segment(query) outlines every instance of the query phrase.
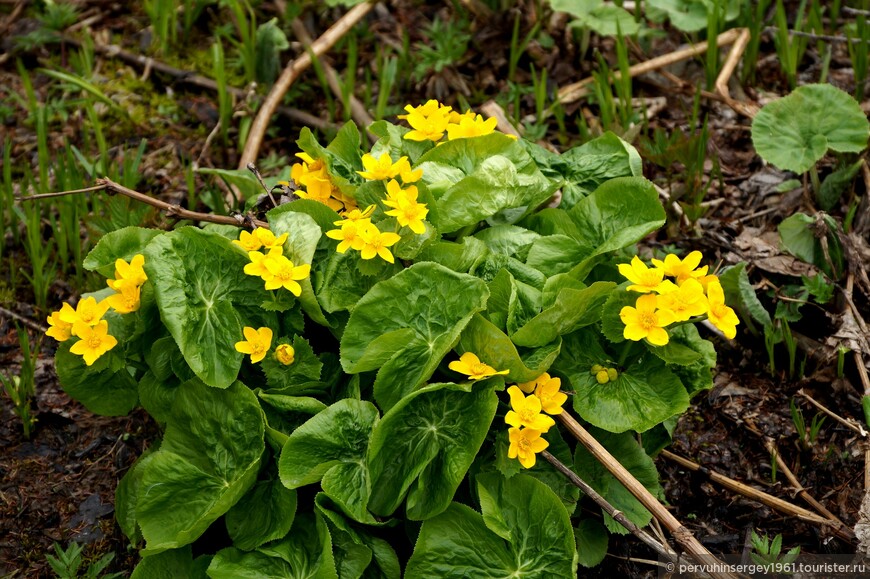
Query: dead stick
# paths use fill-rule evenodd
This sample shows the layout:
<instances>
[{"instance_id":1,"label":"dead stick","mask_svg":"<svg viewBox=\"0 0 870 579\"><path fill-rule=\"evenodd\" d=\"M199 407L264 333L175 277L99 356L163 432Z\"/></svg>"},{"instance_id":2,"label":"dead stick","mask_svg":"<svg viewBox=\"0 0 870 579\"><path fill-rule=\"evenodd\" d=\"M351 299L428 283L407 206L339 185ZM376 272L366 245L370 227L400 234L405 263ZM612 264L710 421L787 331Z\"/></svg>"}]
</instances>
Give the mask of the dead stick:
<instances>
[{"instance_id":1,"label":"dead stick","mask_svg":"<svg viewBox=\"0 0 870 579\"><path fill-rule=\"evenodd\" d=\"M167 203L140 192L130 189L119 184L106 177L97 180L97 185L82 189L34 195L16 198L20 201L25 201L49 198L95 191L104 191L123 195L166 212L170 216L180 219L244 227L248 223L258 227L269 228L269 224L264 221L242 217L236 217L216 215L188 210L174 204Z\"/></svg>"},{"instance_id":2,"label":"dead stick","mask_svg":"<svg viewBox=\"0 0 870 579\"><path fill-rule=\"evenodd\" d=\"M627 470L587 431L567 412L563 412L556 417L589 452L633 495L671 532L675 539L694 559L703 564L715 561L715 557L695 538L691 531L686 528ZM714 572L710 576L720 578L733 578L733 574Z\"/></svg>"},{"instance_id":3,"label":"dead stick","mask_svg":"<svg viewBox=\"0 0 870 579\"><path fill-rule=\"evenodd\" d=\"M712 481L734 492L766 505L776 510L807 522L830 527L835 534L846 541L854 541L854 535L851 530L801 507L795 505L718 473L699 464L663 449L660 454L666 458L692 471L704 474Z\"/></svg>"},{"instance_id":4,"label":"dead stick","mask_svg":"<svg viewBox=\"0 0 870 579\"><path fill-rule=\"evenodd\" d=\"M678 556L665 545L654 538L625 517L623 513L619 511L569 468L547 451L543 451L541 455L570 481L573 485L577 487L615 520L639 539L655 551L662 557L672 562L678 562Z\"/></svg>"},{"instance_id":5,"label":"dead stick","mask_svg":"<svg viewBox=\"0 0 870 579\"><path fill-rule=\"evenodd\" d=\"M635 65L629 68L629 76L634 77L702 54L707 50L708 42L704 41L697 44ZM588 77L585 79L562 87L558 92L558 102L564 104L573 102L583 97L588 92L586 87L595 81L595 77ZM731 29L717 36L716 43L720 47L735 42L743 29ZM621 77L619 71L615 71L612 76L615 81Z\"/></svg>"},{"instance_id":6,"label":"dead stick","mask_svg":"<svg viewBox=\"0 0 870 579\"><path fill-rule=\"evenodd\" d=\"M778 451L777 447L773 440L769 438L765 440L765 446L774 458L779 470L783 473L797 493L818 512L823 516L840 525L845 526L843 522L813 497L799 481L794 473L788 467Z\"/></svg>"},{"instance_id":7,"label":"dead stick","mask_svg":"<svg viewBox=\"0 0 870 579\"><path fill-rule=\"evenodd\" d=\"M282 72L261 106L251 126L239 163L239 169L245 168L248 163L255 162L265 134L272 116L289 88L302 72L311 65L312 56L318 57L328 50L352 27L373 8L373 2L366 2L356 6L349 11L312 44L310 49L288 64Z\"/></svg>"},{"instance_id":8,"label":"dead stick","mask_svg":"<svg viewBox=\"0 0 870 579\"><path fill-rule=\"evenodd\" d=\"M365 107L355 95L348 94L348 104L352 117L358 126L364 129L372 144L378 140L377 136L367 131L368 127L374 122L373 118L369 115ZM330 89L338 99L343 99L342 88L336 70L324 60L318 59L325 73ZM294 32L307 51L311 50L312 40L303 23L297 17L291 21L291 26Z\"/></svg>"},{"instance_id":9,"label":"dead stick","mask_svg":"<svg viewBox=\"0 0 870 579\"><path fill-rule=\"evenodd\" d=\"M37 323L6 308L0 307L0 314L21 322L28 327L43 334L48 330L48 328Z\"/></svg>"},{"instance_id":10,"label":"dead stick","mask_svg":"<svg viewBox=\"0 0 870 579\"><path fill-rule=\"evenodd\" d=\"M863 438L867 438L868 434L858 422L853 419L847 419L838 415L821 404L805 393L803 389L797 391L797 395L804 397L806 399L818 409L832 418L858 434Z\"/></svg>"}]
</instances>

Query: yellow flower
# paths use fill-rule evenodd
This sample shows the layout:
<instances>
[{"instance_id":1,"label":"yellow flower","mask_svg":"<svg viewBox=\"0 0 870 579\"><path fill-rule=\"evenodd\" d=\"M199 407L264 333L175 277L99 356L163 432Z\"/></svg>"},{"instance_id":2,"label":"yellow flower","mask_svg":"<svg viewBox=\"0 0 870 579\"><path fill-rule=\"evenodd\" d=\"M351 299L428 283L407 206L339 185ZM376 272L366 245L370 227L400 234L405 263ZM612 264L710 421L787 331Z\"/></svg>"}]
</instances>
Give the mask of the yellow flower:
<instances>
[{"instance_id":1,"label":"yellow flower","mask_svg":"<svg viewBox=\"0 0 870 579\"><path fill-rule=\"evenodd\" d=\"M75 310L74 310L66 304L60 312L59 316L61 320L73 326L72 335L78 336L76 329L76 322L82 322L89 326L94 326L98 324L109 308L109 303L105 300L98 303L94 297L90 297L79 301Z\"/></svg>"},{"instance_id":2,"label":"yellow flower","mask_svg":"<svg viewBox=\"0 0 870 579\"><path fill-rule=\"evenodd\" d=\"M479 113L475 117L463 116L457 124L448 124L446 128L448 140L452 140L486 135L494 132L498 120L494 117L484 120Z\"/></svg>"},{"instance_id":3,"label":"yellow flower","mask_svg":"<svg viewBox=\"0 0 870 579\"><path fill-rule=\"evenodd\" d=\"M678 285L680 285L686 280L693 277L698 278L705 276L709 267L707 266L697 269L703 256L700 251L692 251L682 260L677 256L673 254L666 255L664 261L656 259L651 260L655 267L662 270L664 274L675 278Z\"/></svg>"},{"instance_id":4,"label":"yellow flower","mask_svg":"<svg viewBox=\"0 0 870 579\"><path fill-rule=\"evenodd\" d=\"M536 380L537 384L535 394L540 401L543 411L551 415L561 414L563 410L562 406L567 399L567 395L561 392L560 393L561 381L558 377L551 377L546 372Z\"/></svg>"},{"instance_id":5,"label":"yellow flower","mask_svg":"<svg viewBox=\"0 0 870 579\"><path fill-rule=\"evenodd\" d=\"M115 279L107 279L108 286L113 289L121 289L117 285L121 283L129 283L140 286L147 280L147 276L144 271L144 256L140 254L136 254L131 260L129 264L124 259L117 259L115 263Z\"/></svg>"},{"instance_id":6,"label":"yellow flower","mask_svg":"<svg viewBox=\"0 0 870 579\"><path fill-rule=\"evenodd\" d=\"M415 233L419 235L425 233L426 228L423 222L428 213L427 205L400 198L394 209L385 212L386 216L395 216L400 226L407 226Z\"/></svg>"},{"instance_id":7,"label":"yellow flower","mask_svg":"<svg viewBox=\"0 0 870 579\"><path fill-rule=\"evenodd\" d=\"M674 315L674 321L679 322L688 320L692 317L706 314L708 306L702 285L695 278L688 278L679 286L673 286L673 290L664 292L658 299L658 308L671 311Z\"/></svg>"},{"instance_id":8,"label":"yellow flower","mask_svg":"<svg viewBox=\"0 0 870 579\"><path fill-rule=\"evenodd\" d=\"M510 370L498 371L484 363L474 354L469 351L461 355L460 359L449 363L448 368L457 372L468 375L473 380L479 380L496 375L508 374Z\"/></svg>"},{"instance_id":9,"label":"yellow flower","mask_svg":"<svg viewBox=\"0 0 870 579\"><path fill-rule=\"evenodd\" d=\"M268 229L259 227L253 232L264 248L269 249L280 247L282 248L288 237L287 233L282 234L276 238L273 232Z\"/></svg>"},{"instance_id":10,"label":"yellow flower","mask_svg":"<svg viewBox=\"0 0 870 579\"><path fill-rule=\"evenodd\" d=\"M521 464L525 468L532 468L536 462L536 454L541 452L548 447L548 443L545 439L541 438L541 432L531 429L509 428L509 433L510 445L508 451L508 458L518 458Z\"/></svg>"},{"instance_id":11,"label":"yellow flower","mask_svg":"<svg viewBox=\"0 0 870 579\"><path fill-rule=\"evenodd\" d=\"M277 359L281 364L285 365L289 365L293 363L295 358L295 350L291 345L287 344L281 344L276 347L275 355Z\"/></svg>"},{"instance_id":12,"label":"yellow flower","mask_svg":"<svg viewBox=\"0 0 870 579\"><path fill-rule=\"evenodd\" d=\"M243 270L245 274L260 277L265 279L272 276L266 266L267 262L282 256L283 252L282 246L271 248L267 255L257 251L247 252L251 263L245 265Z\"/></svg>"},{"instance_id":13,"label":"yellow flower","mask_svg":"<svg viewBox=\"0 0 870 579\"><path fill-rule=\"evenodd\" d=\"M232 243L237 245L247 252L260 250L262 247L262 242L256 232L253 233L242 230L238 240L233 240Z\"/></svg>"},{"instance_id":14,"label":"yellow flower","mask_svg":"<svg viewBox=\"0 0 870 579\"><path fill-rule=\"evenodd\" d=\"M67 341L71 336L72 324L62 320L60 316L61 311L55 311L48 316L47 321L50 327L46 332L46 335L53 338L59 342ZM68 308L73 309L67 304L63 304Z\"/></svg>"},{"instance_id":15,"label":"yellow flower","mask_svg":"<svg viewBox=\"0 0 870 579\"><path fill-rule=\"evenodd\" d=\"M556 423L553 419L545 414L541 414L542 406L542 402L537 396L533 394L526 397L517 386L511 386L507 391L510 398L512 410L508 412L505 417L505 422L510 425L516 427L525 427L542 432L546 432Z\"/></svg>"},{"instance_id":16,"label":"yellow flower","mask_svg":"<svg viewBox=\"0 0 870 579\"><path fill-rule=\"evenodd\" d=\"M366 208L367 209L360 211L357 207L342 214L343 219L335 222L334 225L341 226L346 222L367 222L376 209L376 205L371 205Z\"/></svg>"},{"instance_id":17,"label":"yellow flower","mask_svg":"<svg viewBox=\"0 0 870 579\"><path fill-rule=\"evenodd\" d=\"M424 105L415 108L408 104L405 109L410 114L398 116L404 118L413 129L404 135L404 139L419 141L429 140L438 141L443 137L450 119L451 107L442 105L434 100L430 100Z\"/></svg>"},{"instance_id":18,"label":"yellow flower","mask_svg":"<svg viewBox=\"0 0 870 579\"><path fill-rule=\"evenodd\" d=\"M418 181L422 176L423 170L419 169L413 170L407 157L402 156L397 163L399 170L399 176L404 184L412 183Z\"/></svg>"},{"instance_id":19,"label":"yellow flower","mask_svg":"<svg viewBox=\"0 0 870 579\"><path fill-rule=\"evenodd\" d=\"M537 379L528 382L522 383L518 383L517 385L524 393L530 394L534 392L538 384L538 379L542 378L545 375L543 375Z\"/></svg>"},{"instance_id":20,"label":"yellow flower","mask_svg":"<svg viewBox=\"0 0 870 579\"><path fill-rule=\"evenodd\" d=\"M365 171L357 171L357 173L367 180L382 180L391 179L399 175L403 166L402 163L408 163L407 157L402 157L394 164L388 152L383 152L377 159L372 155L367 153L362 156L362 161Z\"/></svg>"},{"instance_id":21,"label":"yellow flower","mask_svg":"<svg viewBox=\"0 0 870 579\"><path fill-rule=\"evenodd\" d=\"M720 283L718 281L709 283L707 294L709 309L707 313L709 321L716 327L722 331L726 338L733 339L736 337L736 327L739 323L739 319L733 309L725 305L724 298L724 292Z\"/></svg>"},{"instance_id":22,"label":"yellow flower","mask_svg":"<svg viewBox=\"0 0 870 579\"><path fill-rule=\"evenodd\" d=\"M411 185L403 189L396 180L390 180L387 184L387 197L383 202L385 206L396 208L400 200L416 202L419 194L417 186Z\"/></svg>"},{"instance_id":23,"label":"yellow flower","mask_svg":"<svg viewBox=\"0 0 870 579\"><path fill-rule=\"evenodd\" d=\"M389 263L394 263L394 257L388 248L398 242L401 238L398 234L391 232L380 232L378 228L374 224L366 223L359 232L361 243L361 257L365 260L372 259L377 255Z\"/></svg>"},{"instance_id":24,"label":"yellow flower","mask_svg":"<svg viewBox=\"0 0 870 579\"><path fill-rule=\"evenodd\" d=\"M327 237L341 241L336 249L337 252L344 253L350 248L360 251L365 244L359 234L361 229L368 224L368 220L360 220L356 222L352 221L341 221L336 223L342 226L338 229L330 230L326 232Z\"/></svg>"},{"instance_id":25,"label":"yellow flower","mask_svg":"<svg viewBox=\"0 0 870 579\"><path fill-rule=\"evenodd\" d=\"M626 326L623 335L627 340L639 341L645 338L653 345L660 346L667 344L669 340L668 334L664 327L674 322L674 314L668 310L656 310L659 298L654 294L640 296L636 303L636 308L625 306L620 312L620 318Z\"/></svg>"},{"instance_id":26,"label":"yellow flower","mask_svg":"<svg viewBox=\"0 0 870 579\"><path fill-rule=\"evenodd\" d=\"M235 344L236 351L250 355L252 364L259 362L264 358L270 347L273 335L272 329L266 327L262 327L258 329L247 326L243 328L243 334L247 341L240 341Z\"/></svg>"},{"instance_id":27,"label":"yellow flower","mask_svg":"<svg viewBox=\"0 0 870 579\"><path fill-rule=\"evenodd\" d=\"M283 287L298 297L301 293L302 289L300 285L297 281L307 278L310 274L311 265L307 264L294 266L293 262L284 256L280 256L266 261L265 266L271 276L265 279L265 289L272 290Z\"/></svg>"},{"instance_id":28,"label":"yellow flower","mask_svg":"<svg viewBox=\"0 0 870 579\"><path fill-rule=\"evenodd\" d=\"M626 288L629 290L644 293L654 291L659 292L661 289L664 273L663 269L655 268L649 268L635 255L630 264L619 264L618 269L620 274L633 283Z\"/></svg>"},{"instance_id":29,"label":"yellow flower","mask_svg":"<svg viewBox=\"0 0 870 579\"><path fill-rule=\"evenodd\" d=\"M85 362L87 366L91 365L101 356L106 352L114 347L118 343L116 338L108 334L108 322L104 320L99 321L96 325L92 326L84 321L78 320L73 325L73 334L81 339L70 347L71 353L83 356Z\"/></svg>"},{"instance_id":30,"label":"yellow flower","mask_svg":"<svg viewBox=\"0 0 870 579\"><path fill-rule=\"evenodd\" d=\"M120 284L116 283L116 287L120 286L118 292L104 299L107 304L118 313L122 314L134 312L138 310L140 306L140 286L129 284Z\"/></svg>"}]
</instances>

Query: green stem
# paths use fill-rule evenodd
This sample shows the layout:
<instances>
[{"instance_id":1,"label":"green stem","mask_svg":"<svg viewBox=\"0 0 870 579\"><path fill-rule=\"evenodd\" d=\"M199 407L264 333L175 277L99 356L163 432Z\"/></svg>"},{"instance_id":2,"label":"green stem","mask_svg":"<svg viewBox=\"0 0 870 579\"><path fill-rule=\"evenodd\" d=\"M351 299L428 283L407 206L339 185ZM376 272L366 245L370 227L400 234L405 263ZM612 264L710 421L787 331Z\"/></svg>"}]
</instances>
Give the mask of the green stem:
<instances>
[{"instance_id":1,"label":"green stem","mask_svg":"<svg viewBox=\"0 0 870 579\"><path fill-rule=\"evenodd\" d=\"M810 177L812 185L816 199L818 199L820 194L821 185L817 168L814 164L810 169Z\"/></svg>"}]
</instances>

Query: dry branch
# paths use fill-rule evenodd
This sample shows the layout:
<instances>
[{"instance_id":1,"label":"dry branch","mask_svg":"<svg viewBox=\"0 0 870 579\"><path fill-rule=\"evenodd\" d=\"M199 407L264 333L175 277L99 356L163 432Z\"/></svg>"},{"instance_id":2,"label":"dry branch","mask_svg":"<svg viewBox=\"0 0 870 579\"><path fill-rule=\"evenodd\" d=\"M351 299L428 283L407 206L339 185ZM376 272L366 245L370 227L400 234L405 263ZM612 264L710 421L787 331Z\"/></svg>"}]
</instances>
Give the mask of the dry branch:
<instances>
[{"instance_id":1,"label":"dry branch","mask_svg":"<svg viewBox=\"0 0 870 579\"><path fill-rule=\"evenodd\" d=\"M790 503L704 467L699 464L665 450L661 450L661 455L689 470L703 473L712 481L732 491L763 504L788 515L793 516L806 522L828 527L839 537L850 542L855 541L854 533L842 524L822 517L808 510Z\"/></svg>"},{"instance_id":2,"label":"dry branch","mask_svg":"<svg viewBox=\"0 0 870 579\"><path fill-rule=\"evenodd\" d=\"M691 531L685 527L627 470L593 437L567 412L563 412L555 416L593 456L634 496L671 532L675 539L683 548L690 555L700 563L704 564L715 560L715 556L706 549L694 536ZM711 571L710 576L717 578L733 578L732 574ZM819 517L810 512L813 517Z\"/></svg>"},{"instance_id":3,"label":"dry branch","mask_svg":"<svg viewBox=\"0 0 870 579\"><path fill-rule=\"evenodd\" d=\"M354 7L310 45L310 49L288 64L282 72L261 106L251 126L239 164L240 169L245 168L248 163L255 162L265 134L272 116L276 110L287 91L303 71L311 65L313 57L318 57L331 48L341 37L370 11L375 5L371 2L365 2Z\"/></svg>"}]
</instances>

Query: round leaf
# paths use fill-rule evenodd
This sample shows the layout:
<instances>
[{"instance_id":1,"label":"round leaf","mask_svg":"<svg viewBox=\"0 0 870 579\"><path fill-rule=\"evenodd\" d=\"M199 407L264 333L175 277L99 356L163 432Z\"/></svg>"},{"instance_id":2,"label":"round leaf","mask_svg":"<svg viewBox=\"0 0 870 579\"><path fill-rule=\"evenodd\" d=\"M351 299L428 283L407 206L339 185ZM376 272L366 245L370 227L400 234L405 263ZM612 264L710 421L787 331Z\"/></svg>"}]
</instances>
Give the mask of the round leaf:
<instances>
[{"instance_id":1,"label":"round leaf","mask_svg":"<svg viewBox=\"0 0 870 579\"><path fill-rule=\"evenodd\" d=\"M804 173L823 157L829 149L839 152L859 152L866 148L870 125L859 105L851 96L829 84L813 84L800 87L787 96L763 106L752 122L752 141L759 155L766 161L780 168L798 173Z\"/></svg>"}]
</instances>

